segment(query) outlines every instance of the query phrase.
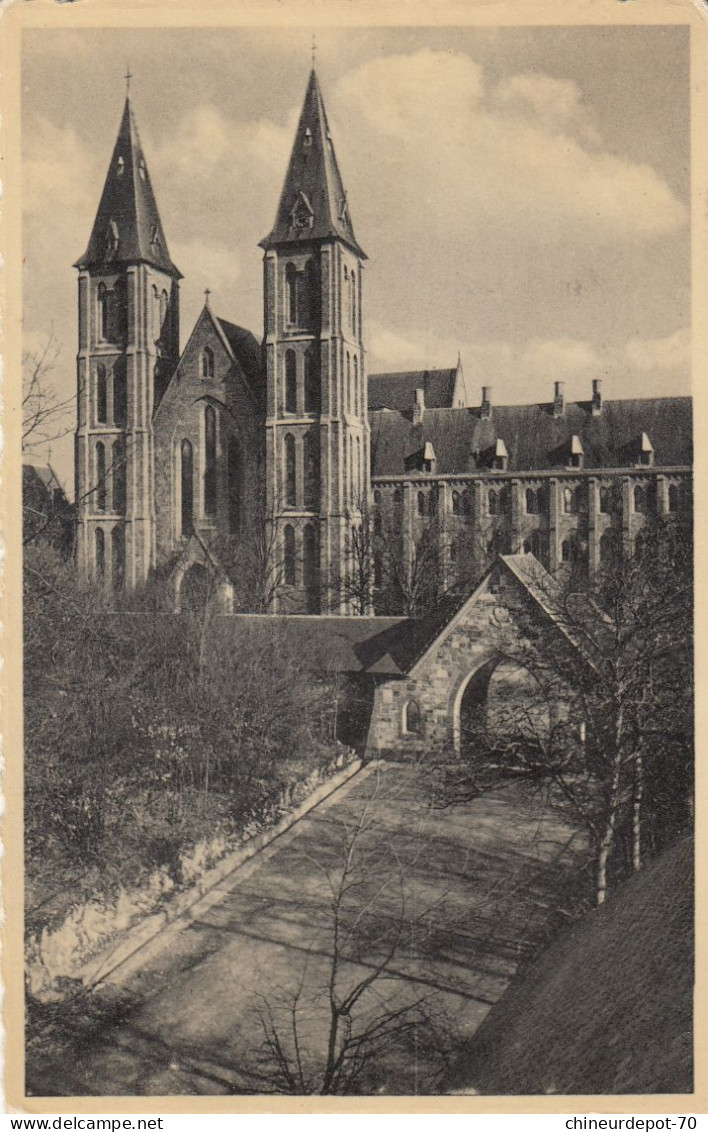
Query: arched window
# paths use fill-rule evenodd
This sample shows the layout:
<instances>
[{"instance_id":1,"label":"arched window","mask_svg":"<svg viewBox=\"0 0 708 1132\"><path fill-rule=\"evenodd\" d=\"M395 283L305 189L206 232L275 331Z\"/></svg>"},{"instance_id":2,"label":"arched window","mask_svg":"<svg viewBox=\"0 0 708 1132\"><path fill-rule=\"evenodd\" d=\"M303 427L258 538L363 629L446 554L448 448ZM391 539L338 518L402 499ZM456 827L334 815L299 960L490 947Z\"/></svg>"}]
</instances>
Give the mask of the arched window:
<instances>
[{"instance_id":1,"label":"arched window","mask_svg":"<svg viewBox=\"0 0 708 1132\"><path fill-rule=\"evenodd\" d=\"M351 361L349 352L347 352L346 357L346 399L345 410L347 413L351 413L352 400L351 377Z\"/></svg>"},{"instance_id":2,"label":"arched window","mask_svg":"<svg viewBox=\"0 0 708 1132\"><path fill-rule=\"evenodd\" d=\"M351 503L355 502L356 485L354 479L354 450L353 437L350 431L348 445L349 457L349 498Z\"/></svg>"},{"instance_id":3,"label":"arched window","mask_svg":"<svg viewBox=\"0 0 708 1132\"><path fill-rule=\"evenodd\" d=\"M125 532L123 524L116 524L111 533L112 569L112 585L115 590L119 590L123 588L125 575Z\"/></svg>"},{"instance_id":4,"label":"arched window","mask_svg":"<svg viewBox=\"0 0 708 1132\"><path fill-rule=\"evenodd\" d=\"M617 560L619 547L617 535L612 531L605 531L601 537L599 543L600 561L603 566L611 565Z\"/></svg>"},{"instance_id":5,"label":"arched window","mask_svg":"<svg viewBox=\"0 0 708 1132\"><path fill-rule=\"evenodd\" d=\"M527 489L525 494L526 512L528 514L538 514L538 498L537 493L532 488Z\"/></svg>"},{"instance_id":6,"label":"arched window","mask_svg":"<svg viewBox=\"0 0 708 1132\"><path fill-rule=\"evenodd\" d=\"M668 511L674 513L679 510L679 488L677 484L670 484L668 490Z\"/></svg>"},{"instance_id":7,"label":"arched window","mask_svg":"<svg viewBox=\"0 0 708 1132\"><path fill-rule=\"evenodd\" d=\"M153 334L154 339L157 343L161 335L160 312L160 304L158 287L153 283L152 290L152 312Z\"/></svg>"},{"instance_id":8,"label":"arched window","mask_svg":"<svg viewBox=\"0 0 708 1132\"><path fill-rule=\"evenodd\" d=\"M295 352L290 349L286 351L285 360L285 408L286 412L293 413L297 413L297 361Z\"/></svg>"},{"instance_id":9,"label":"arched window","mask_svg":"<svg viewBox=\"0 0 708 1132\"><path fill-rule=\"evenodd\" d=\"M119 514L124 514L126 507L126 473L125 450L124 442L120 439L114 442L112 448L112 512Z\"/></svg>"},{"instance_id":10,"label":"arched window","mask_svg":"<svg viewBox=\"0 0 708 1132\"><path fill-rule=\"evenodd\" d=\"M420 491L417 495L417 512L419 516L425 516L426 512L426 498L424 492Z\"/></svg>"},{"instance_id":11,"label":"arched window","mask_svg":"<svg viewBox=\"0 0 708 1132\"><path fill-rule=\"evenodd\" d=\"M161 337L165 336L167 329L168 305L168 296L167 291L163 289L160 296L160 329Z\"/></svg>"},{"instance_id":12,"label":"arched window","mask_svg":"<svg viewBox=\"0 0 708 1132\"><path fill-rule=\"evenodd\" d=\"M497 515L499 512L499 498L497 492L494 490L490 490L488 494L488 513L491 515Z\"/></svg>"},{"instance_id":13,"label":"arched window","mask_svg":"<svg viewBox=\"0 0 708 1132\"><path fill-rule=\"evenodd\" d=\"M213 406L209 405L205 408L204 417L205 457L204 468L204 514L211 517L217 514L217 425L216 412Z\"/></svg>"},{"instance_id":14,"label":"arched window","mask_svg":"<svg viewBox=\"0 0 708 1132\"><path fill-rule=\"evenodd\" d=\"M287 434L284 439L284 468L285 502L287 506L295 507L297 503L296 449L295 440L293 434Z\"/></svg>"},{"instance_id":15,"label":"arched window","mask_svg":"<svg viewBox=\"0 0 708 1132\"><path fill-rule=\"evenodd\" d=\"M354 412L357 417L359 414L359 380L358 359L355 354L353 357L353 374L354 396Z\"/></svg>"},{"instance_id":16,"label":"arched window","mask_svg":"<svg viewBox=\"0 0 708 1132\"><path fill-rule=\"evenodd\" d=\"M106 456L105 447L102 442L98 442L96 446L96 450L97 508L98 512L105 512L107 503L106 464Z\"/></svg>"},{"instance_id":17,"label":"arched window","mask_svg":"<svg viewBox=\"0 0 708 1132\"><path fill-rule=\"evenodd\" d=\"M97 423L107 423L108 388L108 382L105 364L100 363L97 367L97 385L96 408Z\"/></svg>"},{"instance_id":18,"label":"arched window","mask_svg":"<svg viewBox=\"0 0 708 1132\"><path fill-rule=\"evenodd\" d=\"M317 348L313 346L306 350L304 361L305 403L305 412L310 413L319 413L321 401L320 388L319 360Z\"/></svg>"},{"instance_id":19,"label":"arched window","mask_svg":"<svg viewBox=\"0 0 708 1132\"><path fill-rule=\"evenodd\" d=\"M233 437L229 439L227 458L228 497L229 528L232 535L239 534L241 519L242 475L242 465L240 445L237 439Z\"/></svg>"},{"instance_id":20,"label":"arched window","mask_svg":"<svg viewBox=\"0 0 708 1132\"><path fill-rule=\"evenodd\" d=\"M307 524L304 529L303 536L303 581L305 587L309 592L316 588L317 582L317 546L316 531L312 524Z\"/></svg>"},{"instance_id":21,"label":"arched window","mask_svg":"<svg viewBox=\"0 0 708 1132\"><path fill-rule=\"evenodd\" d=\"M303 445L303 454L305 478L305 508L309 510L316 510L319 503L320 487L319 435L315 427L305 434Z\"/></svg>"},{"instance_id":22,"label":"arched window","mask_svg":"<svg viewBox=\"0 0 708 1132\"><path fill-rule=\"evenodd\" d=\"M193 477L193 451L191 442L186 438L181 441L180 454L181 512L181 533L183 537L189 537L193 532L193 506L194 500Z\"/></svg>"},{"instance_id":23,"label":"arched window","mask_svg":"<svg viewBox=\"0 0 708 1132\"><path fill-rule=\"evenodd\" d=\"M452 509L453 515L460 515L462 512L462 503L460 494L456 491L453 491L452 496Z\"/></svg>"},{"instance_id":24,"label":"arched window","mask_svg":"<svg viewBox=\"0 0 708 1132\"><path fill-rule=\"evenodd\" d=\"M361 494L362 484L362 458L361 439L357 434L356 439L356 489L358 494Z\"/></svg>"},{"instance_id":25,"label":"arched window","mask_svg":"<svg viewBox=\"0 0 708 1132\"><path fill-rule=\"evenodd\" d=\"M286 268L285 276L286 286L286 303L287 321L292 325L298 325L298 275L297 270L294 264L289 263Z\"/></svg>"},{"instance_id":26,"label":"arched window","mask_svg":"<svg viewBox=\"0 0 708 1132\"><path fill-rule=\"evenodd\" d=\"M572 514L576 512L576 505L577 503L575 490L567 486L563 491L563 509L565 514Z\"/></svg>"},{"instance_id":27,"label":"arched window","mask_svg":"<svg viewBox=\"0 0 708 1132\"><path fill-rule=\"evenodd\" d=\"M284 527L283 560L284 584L291 586L296 585L296 564L295 531L293 527L289 524Z\"/></svg>"},{"instance_id":28,"label":"arched window","mask_svg":"<svg viewBox=\"0 0 708 1132\"><path fill-rule=\"evenodd\" d=\"M103 529L99 527L95 531L94 542L95 540L95 569L98 576L104 576L105 572L105 537Z\"/></svg>"},{"instance_id":29,"label":"arched window","mask_svg":"<svg viewBox=\"0 0 708 1132\"><path fill-rule=\"evenodd\" d=\"M201 378L205 380L214 378L214 354L210 347L206 346L202 352L201 357Z\"/></svg>"},{"instance_id":30,"label":"arched window","mask_svg":"<svg viewBox=\"0 0 708 1132\"><path fill-rule=\"evenodd\" d=\"M127 288L125 278L121 277L117 281L114 288L113 297L114 323L115 322L113 338L117 337L119 341L124 341L127 336L128 313L127 306Z\"/></svg>"},{"instance_id":31,"label":"arched window","mask_svg":"<svg viewBox=\"0 0 708 1132\"><path fill-rule=\"evenodd\" d=\"M635 513L645 513L647 502L647 494L646 489L638 485L634 489L633 497L634 501L634 509Z\"/></svg>"},{"instance_id":32,"label":"arched window","mask_svg":"<svg viewBox=\"0 0 708 1132\"><path fill-rule=\"evenodd\" d=\"M404 732L410 734L421 734L421 713L418 703L414 700L409 700L404 709Z\"/></svg>"},{"instance_id":33,"label":"arched window","mask_svg":"<svg viewBox=\"0 0 708 1132\"><path fill-rule=\"evenodd\" d=\"M115 363L113 370L113 422L116 427L124 427L127 419L127 388L125 360L120 357Z\"/></svg>"},{"instance_id":34,"label":"arched window","mask_svg":"<svg viewBox=\"0 0 708 1132\"><path fill-rule=\"evenodd\" d=\"M97 291L98 335L100 340L108 341L109 333L109 300L107 290L104 283L99 283Z\"/></svg>"},{"instance_id":35,"label":"arched window","mask_svg":"<svg viewBox=\"0 0 708 1132\"><path fill-rule=\"evenodd\" d=\"M351 325L353 330L356 331L356 276L354 271L352 269L351 276Z\"/></svg>"}]
</instances>

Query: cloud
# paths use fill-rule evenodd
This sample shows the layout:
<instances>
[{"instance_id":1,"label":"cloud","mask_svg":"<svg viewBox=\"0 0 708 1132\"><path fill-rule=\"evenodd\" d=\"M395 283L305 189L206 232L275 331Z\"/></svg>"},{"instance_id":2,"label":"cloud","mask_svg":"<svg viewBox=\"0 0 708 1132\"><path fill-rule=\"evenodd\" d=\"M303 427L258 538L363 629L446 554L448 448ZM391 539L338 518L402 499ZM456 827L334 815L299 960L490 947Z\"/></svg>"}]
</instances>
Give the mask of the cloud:
<instances>
[{"instance_id":1,"label":"cloud","mask_svg":"<svg viewBox=\"0 0 708 1132\"><path fill-rule=\"evenodd\" d=\"M59 212L81 217L86 225L87 219L98 204L97 194L102 186L101 176L89 151L80 141L74 128L70 126L58 126L45 117L40 117L24 136L27 140L23 166L23 207L26 213L56 216Z\"/></svg>"},{"instance_id":2,"label":"cloud","mask_svg":"<svg viewBox=\"0 0 708 1132\"><path fill-rule=\"evenodd\" d=\"M691 354L691 337L689 328L682 328L670 335L658 338L648 339L635 338L628 342L626 351L627 361L632 368L643 373L659 370L689 370Z\"/></svg>"}]
</instances>

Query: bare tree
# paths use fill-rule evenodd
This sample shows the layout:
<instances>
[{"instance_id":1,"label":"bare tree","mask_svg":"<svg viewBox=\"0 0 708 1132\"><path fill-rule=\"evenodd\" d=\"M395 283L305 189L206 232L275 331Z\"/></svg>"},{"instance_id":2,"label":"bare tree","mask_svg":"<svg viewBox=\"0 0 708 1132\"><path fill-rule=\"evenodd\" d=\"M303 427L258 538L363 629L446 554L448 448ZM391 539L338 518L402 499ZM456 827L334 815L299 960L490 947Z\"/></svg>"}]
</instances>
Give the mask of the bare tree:
<instances>
[{"instance_id":1,"label":"bare tree","mask_svg":"<svg viewBox=\"0 0 708 1132\"><path fill-rule=\"evenodd\" d=\"M51 330L37 350L25 350L22 357L23 373L22 417L22 454L35 452L71 432L74 428L75 392L65 398L58 393L53 383L53 375L62 347Z\"/></svg>"}]
</instances>

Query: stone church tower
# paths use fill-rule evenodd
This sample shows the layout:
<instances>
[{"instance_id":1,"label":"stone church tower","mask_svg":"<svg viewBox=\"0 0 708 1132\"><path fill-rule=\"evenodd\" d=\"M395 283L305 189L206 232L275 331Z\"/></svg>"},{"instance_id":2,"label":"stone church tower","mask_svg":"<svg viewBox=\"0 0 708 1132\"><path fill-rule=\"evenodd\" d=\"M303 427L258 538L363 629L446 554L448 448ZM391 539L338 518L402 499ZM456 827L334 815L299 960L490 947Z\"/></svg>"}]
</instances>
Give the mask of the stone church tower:
<instances>
[{"instance_id":1,"label":"stone church tower","mask_svg":"<svg viewBox=\"0 0 708 1132\"><path fill-rule=\"evenodd\" d=\"M312 70L273 229L264 240L264 316L267 401L266 414L266 517L270 541L281 570L278 606L281 611L346 612L352 604L353 565L351 535L367 499L369 476L369 433L362 325L362 266L366 257L355 237L318 80Z\"/></svg>"},{"instance_id":2,"label":"stone church tower","mask_svg":"<svg viewBox=\"0 0 708 1132\"><path fill-rule=\"evenodd\" d=\"M78 412L75 453L78 565L86 574L104 577L116 589L131 589L146 579L155 559L153 410L179 358L179 273L170 257L128 93L118 135L86 252L75 264L79 272L79 339L77 360Z\"/></svg>"}]
</instances>

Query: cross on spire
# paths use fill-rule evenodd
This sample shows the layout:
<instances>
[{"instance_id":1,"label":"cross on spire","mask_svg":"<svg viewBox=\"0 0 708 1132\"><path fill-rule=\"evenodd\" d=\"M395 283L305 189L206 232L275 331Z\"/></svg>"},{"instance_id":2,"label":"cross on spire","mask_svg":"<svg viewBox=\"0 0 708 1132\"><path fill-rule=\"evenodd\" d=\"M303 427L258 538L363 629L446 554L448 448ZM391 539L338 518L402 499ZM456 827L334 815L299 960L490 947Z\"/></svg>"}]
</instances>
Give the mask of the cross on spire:
<instances>
[{"instance_id":1,"label":"cross on spire","mask_svg":"<svg viewBox=\"0 0 708 1132\"><path fill-rule=\"evenodd\" d=\"M316 59L317 44L316 41L316 36L313 32L311 50L312 66L314 70Z\"/></svg>"},{"instance_id":2,"label":"cross on spire","mask_svg":"<svg viewBox=\"0 0 708 1132\"><path fill-rule=\"evenodd\" d=\"M129 64L126 64L126 72L125 76L126 82L126 92L129 96L130 92L130 83L133 76L130 70Z\"/></svg>"},{"instance_id":3,"label":"cross on spire","mask_svg":"<svg viewBox=\"0 0 708 1132\"><path fill-rule=\"evenodd\" d=\"M205 296L205 302L208 307L210 304L210 299L211 291L208 287L204 292Z\"/></svg>"}]
</instances>

